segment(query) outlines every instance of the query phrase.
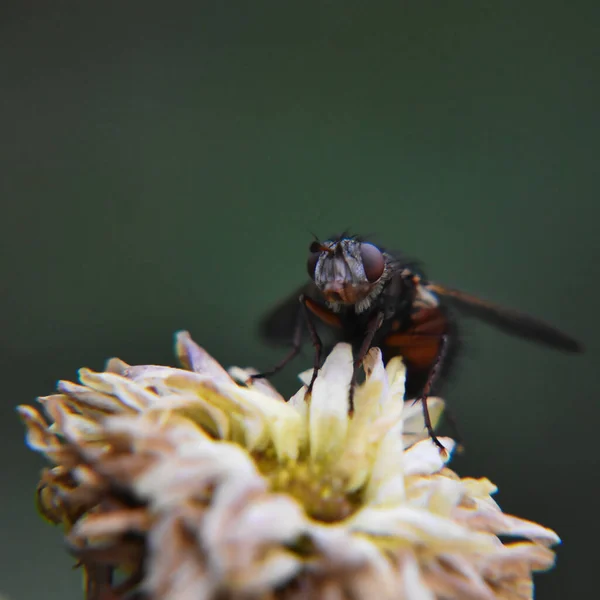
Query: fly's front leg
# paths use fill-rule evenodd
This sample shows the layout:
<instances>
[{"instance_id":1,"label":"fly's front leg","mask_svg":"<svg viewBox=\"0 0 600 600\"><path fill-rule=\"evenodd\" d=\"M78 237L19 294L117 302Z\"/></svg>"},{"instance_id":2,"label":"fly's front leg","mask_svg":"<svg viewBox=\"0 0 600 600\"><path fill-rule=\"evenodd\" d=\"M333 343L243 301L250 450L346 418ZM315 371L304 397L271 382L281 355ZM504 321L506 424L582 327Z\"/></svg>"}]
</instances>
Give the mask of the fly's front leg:
<instances>
[{"instance_id":1,"label":"fly's front leg","mask_svg":"<svg viewBox=\"0 0 600 600\"><path fill-rule=\"evenodd\" d=\"M303 295L299 299L301 305L299 305L294 330L292 341L292 347L289 353L271 369L260 373L252 374L249 379L260 379L269 377L279 372L292 360L297 356L301 349L302 345L302 338L305 316L303 308L304 304Z\"/></svg>"},{"instance_id":2,"label":"fly's front leg","mask_svg":"<svg viewBox=\"0 0 600 600\"><path fill-rule=\"evenodd\" d=\"M311 394L314 383L318 375L321 361L321 355L323 346L311 316L307 303L307 298L304 294L300 296L300 301L304 315L306 325L315 351L313 365L313 374L306 393Z\"/></svg>"},{"instance_id":3,"label":"fly's front leg","mask_svg":"<svg viewBox=\"0 0 600 600\"><path fill-rule=\"evenodd\" d=\"M371 347L375 335L383 323L384 319L384 312L379 312L369 322L361 346L354 362L352 379L350 383L349 398L349 409L352 413L354 408L353 401L358 371L367 353Z\"/></svg>"},{"instance_id":4,"label":"fly's front leg","mask_svg":"<svg viewBox=\"0 0 600 600\"><path fill-rule=\"evenodd\" d=\"M322 347L322 343L319 337L307 306L307 298L303 293L299 298L299 308L292 343L292 348L288 354L276 365L271 370L256 374L251 375L251 379L256 379L269 377L275 374L284 368L299 353L302 346L302 337L304 326L307 328L315 351L313 366L313 374L308 388L307 393L311 392L318 373L320 366Z\"/></svg>"}]
</instances>

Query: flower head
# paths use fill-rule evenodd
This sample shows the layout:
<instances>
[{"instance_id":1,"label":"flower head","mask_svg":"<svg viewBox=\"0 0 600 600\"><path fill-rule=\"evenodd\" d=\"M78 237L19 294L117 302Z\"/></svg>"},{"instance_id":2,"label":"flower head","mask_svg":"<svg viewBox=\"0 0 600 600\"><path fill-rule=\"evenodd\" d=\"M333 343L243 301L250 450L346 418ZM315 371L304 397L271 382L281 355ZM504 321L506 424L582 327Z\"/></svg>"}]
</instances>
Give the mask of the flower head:
<instances>
[{"instance_id":1,"label":"flower head","mask_svg":"<svg viewBox=\"0 0 600 600\"><path fill-rule=\"evenodd\" d=\"M371 349L364 362L365 380L355 391L353 413L349 415L348 394L353 368L351 347L340 343L326 359L310 395L306 393L310 372L300 375L305 385L287 402L264 380L248 380L252 371L235 368L227 372L184 332L177 334L177 352L184 369L149 365L131 366L113 358L101 374L81 368L78 384L60 381L57 394L40 399L45 417L31 406L19 406L31 447L47 456L55 466L44 471L38 489L38 507L47 520L64 525L69 546L86 570L88 597L117 598L134 587L153 600L192 600L216 598L277 598L512 599L532 598L532 572L549 568L555 560L550 546L560 541L554 532L537 524L504 514L490 496L497 490L487 479L461 478L445 466L454 446L452 439L440 438L448 454L443 457L425 433L420 404L403 401L405 369L398 357L384 367L379 349ZM439 420L444 403L432 397L427 403L434 422ZM112 570L121 569L129 575L120 585L111 583ZM497 536L519 538L509 544Z\"/></svg>"}]
</instances>

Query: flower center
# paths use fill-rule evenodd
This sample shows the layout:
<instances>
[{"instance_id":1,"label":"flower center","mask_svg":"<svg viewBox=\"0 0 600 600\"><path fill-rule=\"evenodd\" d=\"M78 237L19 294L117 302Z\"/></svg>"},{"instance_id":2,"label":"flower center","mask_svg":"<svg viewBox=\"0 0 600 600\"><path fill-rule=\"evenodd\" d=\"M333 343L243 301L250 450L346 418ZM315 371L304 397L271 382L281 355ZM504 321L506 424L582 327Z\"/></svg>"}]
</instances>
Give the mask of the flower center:
<instances>
[{"instance_id":1,"label":"flower center","mask_svg":"<svg viewBox=\"0 0 600 600\"><path fill-rule=\"evenodd\" d=\"M360 508L362 500L362 490L350 493L346 492L346 483L343 478L327 471L324 466L310 462L306 456L295 461L279 462L273 453L264 453L259 456L253 456L262 475L266 477L273 492L280 492L293 497L302 505L306 513L315 520L330 523L345 519Z\"/></svg>"}]
</instances>

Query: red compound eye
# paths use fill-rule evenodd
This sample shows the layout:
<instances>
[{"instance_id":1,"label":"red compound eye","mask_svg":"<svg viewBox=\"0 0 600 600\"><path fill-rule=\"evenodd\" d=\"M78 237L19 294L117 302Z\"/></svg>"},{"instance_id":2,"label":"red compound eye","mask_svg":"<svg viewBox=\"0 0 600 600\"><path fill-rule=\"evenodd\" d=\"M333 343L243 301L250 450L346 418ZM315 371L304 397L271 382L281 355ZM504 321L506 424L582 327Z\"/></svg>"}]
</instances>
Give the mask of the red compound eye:
<instances>
[{"instance_id":1,"label":"red compound eye","mask_svg":"<svg viewBox=\"0 0 600 600\"><path fill-rule=\"evenodd\" d=\"M361 257L365 274L369 282L374 282L382 276L385 268L385 260L381 251L375 246L369 243L361 243L360 252Z\"/></svg>"}]
</instances>

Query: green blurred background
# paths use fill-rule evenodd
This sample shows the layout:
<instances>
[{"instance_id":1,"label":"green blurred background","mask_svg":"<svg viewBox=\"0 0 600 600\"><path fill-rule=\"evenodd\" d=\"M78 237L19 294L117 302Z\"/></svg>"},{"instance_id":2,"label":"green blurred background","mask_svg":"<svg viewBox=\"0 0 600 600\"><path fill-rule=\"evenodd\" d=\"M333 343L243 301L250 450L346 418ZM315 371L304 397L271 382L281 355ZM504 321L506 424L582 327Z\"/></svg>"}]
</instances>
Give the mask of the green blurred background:
<instances>
[{"instance_id":1,"label":"green blurred background","mask_svg":"<svg viewBox=\"0 0 600 600\"><path fill-rule=\"evenodd\" d=\"M58 378L74 379L78 367L102 368L105 358L116 355L131 363L173 363L173 332L186 328L223 363L268 367L282 354L261 344L254 327L260 315L305 278L305 259L312 232L324 237L348 227L422 259L431 277L550 320L584 341L588 352L578 358L543 349L470 321L463 324L466 350L447 396L467 441L467 453L453 464L464 475L487 476L501 487L497 497L504 509L555 528L563 539L556 571L538 578L538 599L591 598L598 552L598 373L598 206L600 7L599 2L373 2L324 0L320 2L201 2L191 5L126 2L4 2L0 11L0 184L2 208L1 267L2 466L0 590L12 600L80 598L79 574L72 572L58 532L36 516L32 495L42 460L25 448L14 406L52 392ZM288 393L296 387L295 373L311 363L309 350L276 381Z\"/></svg>"}]
</instances>

